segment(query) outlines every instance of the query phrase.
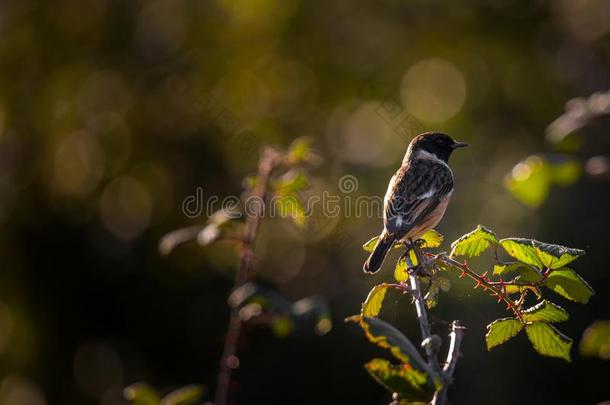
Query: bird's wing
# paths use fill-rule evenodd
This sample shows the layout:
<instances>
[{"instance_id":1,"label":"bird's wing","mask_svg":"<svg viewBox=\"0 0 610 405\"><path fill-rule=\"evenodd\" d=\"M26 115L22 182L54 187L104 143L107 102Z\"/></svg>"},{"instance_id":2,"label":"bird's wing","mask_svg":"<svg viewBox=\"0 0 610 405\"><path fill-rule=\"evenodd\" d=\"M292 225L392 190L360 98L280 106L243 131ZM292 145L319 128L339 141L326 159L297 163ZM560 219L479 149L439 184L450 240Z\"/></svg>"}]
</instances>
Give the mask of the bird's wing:
<instances>
[{"instance_id":1,"label":"bird's wing","mask_svg":"<svg viewBox=\"0 0 610 405\"><path fill-rule=\"evenodd\" d=\"M412 228L418 224L437 207L442 200L450 195L453 190L453 177L451 171L446 165L423 159L418 159L403 167L396 173L390 182L385 198L384 213L384 224L387 231L395 235L397 239L402 237Z\"/></svg>"}]
</instances>

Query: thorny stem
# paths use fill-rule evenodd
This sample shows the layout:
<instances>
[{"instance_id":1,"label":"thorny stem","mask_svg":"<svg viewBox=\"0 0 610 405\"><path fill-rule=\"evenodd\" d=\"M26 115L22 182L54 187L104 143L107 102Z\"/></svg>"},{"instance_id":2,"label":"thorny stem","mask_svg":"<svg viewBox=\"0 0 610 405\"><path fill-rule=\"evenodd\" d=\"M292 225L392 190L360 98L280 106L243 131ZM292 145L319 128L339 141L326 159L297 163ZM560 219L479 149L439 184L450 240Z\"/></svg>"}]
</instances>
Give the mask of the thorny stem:
<instances>
[{"instance_id":1,"label":"thorny stem","mask_svg":"<svg viewBox=\"0 0 610 405\"><path fill-rule=\"evenodd\" d=\"M232 369L236 367L235 356L242 326L238 308L232 308L227 333L225 338L224 347L220 363L215 401L215 405L226 405L230 390ZM234 290L245 284L250 278L254 256L252 248L262 217L263 207L258 205L255 212L247 218L241 241L239 259L239 267L235 275L233 289ZM266 148L261 153L257 174L258 178L257 184L252 191L252 195L256 201L264 202L268 193L267 184L273 170L280 163L279 154L271 148Z\"/></svg>"},{"instance_id":2,"label":"thorny stem","mask_svg":"<svg viewBox=\"0 0 610 405\"><path fill-rule=\"evenodd\" d=\"M474 288L482 287L484 291L490 290L490 295L497 297L498 302L502 301L506 303L508 309L510 309L521 322L525 324L525 322L522 316L520 306L512 300L506 292L506 287L509 283L502 282L496 283L487 279L487 271L480 275L470 269L470 268L466 262L461 263L445 255L438 255L437 258L441 261L450 266L458 268L461 271L460 278L467 276L475 281L476 283ZM527 286L532 286L532 284L527 284Z\"/></svg>"}]
</instances>

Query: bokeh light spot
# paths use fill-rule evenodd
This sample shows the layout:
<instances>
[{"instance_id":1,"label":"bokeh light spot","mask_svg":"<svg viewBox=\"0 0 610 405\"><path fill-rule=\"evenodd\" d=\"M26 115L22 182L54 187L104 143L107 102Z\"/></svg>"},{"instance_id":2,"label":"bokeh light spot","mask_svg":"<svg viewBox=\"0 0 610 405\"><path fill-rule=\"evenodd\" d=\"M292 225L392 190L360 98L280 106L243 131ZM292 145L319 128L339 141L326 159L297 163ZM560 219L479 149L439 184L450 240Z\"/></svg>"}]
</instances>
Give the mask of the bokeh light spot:
<instances>
[{"instance_id":1,"label":"bokeh light spot","mask_svg":"<svg viewBox=\"0 0 610 405\"><path fill-rule=\"evenodd\" d=\"M422 121L434 123L442 122L451 118L461 110L465 102L467 90L464 75L454 64L442 59L434 58L420 61L411 67L403 77L401 92L403 103L407 111Z\"/></svg>"},{"instance_id":2,"label":"bokeh light spot","mask_svg":"<svg viewBox=\"0 0 610 405\"><path fill-rule=\"evenodd\" d=\"M146 229L149 224L152 213L153 203L148 190L137 180L128 176L124 176L114 180L107 186L102 195L100 201L100 211L101 219L105 227L113 234L117 237L124 240L130 240L136 238Z\"/></svg>"}]
</instances>

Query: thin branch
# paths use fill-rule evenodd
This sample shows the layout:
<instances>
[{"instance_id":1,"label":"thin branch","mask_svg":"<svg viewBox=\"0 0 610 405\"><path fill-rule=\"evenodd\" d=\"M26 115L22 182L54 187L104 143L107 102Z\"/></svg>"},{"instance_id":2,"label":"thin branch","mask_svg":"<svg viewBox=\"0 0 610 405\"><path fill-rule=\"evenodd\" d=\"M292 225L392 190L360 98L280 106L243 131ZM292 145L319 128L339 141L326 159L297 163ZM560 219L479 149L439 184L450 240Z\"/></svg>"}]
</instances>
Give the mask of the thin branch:
<instances>
[{"instance_id":1,"label":"thin branch","mask_svg":"<svg viewBox=\"0 0 610 405\"><path fill-rule=\"evenodd\" d=\"M220 364L215 401L215 405L223 405L227 403L230 387L232 370L235 366L235 356L242 326L238 308L232 308ZM239 257L240 265L235 275L233 289L237 289L248 281L250 277L254 256L252 248L263 214L264 206L257 206L255 212L247 218ZM251 195L256 201L265 202L268 192L268 181L272 172L278 163L279 154L271 148L266 148L261 153L258 169L258 182Z\"/></svg>"},{"instance_id":2,"label":"thin branch","mask_svg":"<svg viewBox=\"0 0 610 405\"><path fill-rule=\"evenodd\" d=\"M426 342L425 349L429 365L441 380L443 379L443 375L437 355L438 347L430 342L432 335L427 313L426 303L422 293L421 286L417 274L416 267L409 266L409 280L412 296L414 297L417 315L420 327L422 338L422 342ZM417 266L425 267L424 262L425 259L420 249L415 243L411 247L415 253L417 260ZM405 257L408 259L408 250Z\"/></svg>"},{"instance_id":3,"label":"thin branch","mask_svg":"<svg viewBox=\"0 0 610 405\"><path fill-rule=\"evenodd\" d=\"M449 335L450 339L450 345L443 371L445 382L442 389L436 393L432 401L432 405L440 405L446 403L447 397L448 389L453 380L453 375L460 353L460 349L464 334L464 327L460 325L459 320L454 320L451 325L451 330Z\"/></svg>"}]
</instances>

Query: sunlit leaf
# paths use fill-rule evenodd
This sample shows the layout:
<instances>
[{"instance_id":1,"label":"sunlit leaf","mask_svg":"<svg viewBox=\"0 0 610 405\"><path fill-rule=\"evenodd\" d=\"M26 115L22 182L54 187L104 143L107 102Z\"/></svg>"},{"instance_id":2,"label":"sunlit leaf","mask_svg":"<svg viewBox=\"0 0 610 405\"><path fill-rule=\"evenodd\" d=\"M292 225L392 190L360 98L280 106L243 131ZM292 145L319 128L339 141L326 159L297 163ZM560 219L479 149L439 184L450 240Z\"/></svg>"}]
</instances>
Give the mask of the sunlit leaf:
<instances>
[{"instance_id":1,"label":"sunlit leaf","mask_svg":"<svg viewBox=\"0 0 610 405\"><path fill-rule=\"evenodd\" d=\"M373 343L381 347L389 350L397 359L406 364L410 364L416 369L429 373L428 366L415 346L411 341L393 326L380 319L371 317L364 317L359 315L345 319L348 321L357 322L363 329L367 338Z\"/></svg>"},{"instance_id":2,"label":"sunlit leaf","mask_svg":"<svg viewBox=\"0 0 610 405\"><path fill-rule=\"evenodd\" d=\"M550 273L544 285L555 292L566 298L579 303L587 303L594 292L587 282L580 277L576 272L569 268L564 267L560 269L555 270Z\"/></svg>"},{"instance_id":3,"label":"sunlit leaf","mask_svg":"<svg viewBox=\"0 0 610 405\"><path fill-rule=\"evenodd\" d=\"M290 158L297 162L305 160L307 156L311 150L311 140L305 137L301 137L293 141L289 148L289 154Z\"/></svg>"},{"instance_id":4,"label":"sunlit leaf","mask_svg":"<svg viewBox=\"0 0 610 405\"><path fill-rule=\"evenodd\" d=\"M365 301L363 302L361 312L362 315L368 317L374 317L378 316L382 308L384 298L388 288L388 285L384 283L374 286L369 293Z\"/></svg>"},{"instance_id":5,"label":"sunlit leaf","mask_svg":"<svg viewBox=\"0 0 610 405\"><path fill-rule=\"evenodd\" d=\"M510 295L519 293L530 292L534 293L539 300L542 296L539 288L534 286L526 285L525 286L521 285L507 285L503 288L505 288L506 293Z\"/></svg>"},{"instance_id":6,"label":"sunlit leaf","mask_svg":"<svg viewBox=\"0 0 610 405\"><path fill-rule=\"evenodd\" d=\"M504 318L502 319L498 319L487 326L488 333L487 331L486 337L487 349L490 350L494 347L504 343L519 333L523 328L523 324L518 319L512 318Z\"/></svg>"},{"instance_id":7,"label":"sunlit leaf","mask_svg":"<svg viewBox=\"0 0 610 405\"><path fill-rule=\"evenodd\" d=\"M374 249L379 240L379 236L375 236L368 241L362 245L363 250L370 253L373 252ZM392 248L397 249L401 249L405 247L405 243L398 241L392 245Z\"/></svg>"},{"instance_id":8,"label":"sunlit leaf","mask_svg":"<svg viewBox=\"0 0 610 405\"><path fill-rule=\"evenodd\" d=\"M586 329L580 343L580 351L583 356L596 356L606 360L610 360L610 320L601 320L595 322Z\"/></svg>"},{"instance_id":9,"label":"sunlit leaf","mask_svg":"<svg viewBox=\"0 0 610 405\"><path fill-rule=\"evenodd\" d=\"M182 387L171 392L164 397L161 402L161 405L191 405L199 402L199 400L203 397L204 391L203 387L196 385L190 385L188 386Z\"/></svg>"},{"instance_id":10,"label":"sunlit leaf","mask_svg":"<svg viewBox=\"0 0 610 405\"><path fill-rule=\"evenodd\" d=\"M396 281L401 282L405 282L409 278L407 268L406 259L403 255L397 262L394 271L394 277Z\"/></svg>"},{"instance_id":11,"label":"sunlit leaf","mask_svg":"<svg viewBox=\"0 0 610 405\"><path fill-rule=\"evenodd\" d=\"M367 252L372 253L379 240L379 236L375 236L361 246Z\"/></svg>"},{"instance_id":12,"label":"sunlit leaf","mask_svg":"<svg viewBox=\"0 0 610 405\"><path fill-rule=\"evenodd\" d=\"M155 389L144 383L136 383L126 387L123 391L123 397L133 405L159 405L161 401L160 395Z\"/></svg>"},{"instance_id":13,"label":"sunlit leaf","mask_svg":"<svg viewBox=\"0 0 610 405\"><path fill-rule=\"evenodd\" d=\"M541 269L546 268L557 269L571 262L584 254L583 250L565 247L564 246L545 243L531 239L519 238L507 238L501 240L500 244L506 251L510 255L521 262L532 265Z\"/></svg>"},{"instance_id":14,"label":"sunlit leaf","mask_svg":"<svg viewBox=\"0 0 610 405\"><path fill-rule=\"evenodd\" d=\"M424 298L427 308L430 309L435 308L438 303L438 299L439 283L437 282L432 282Z\"/></svg>"},{"instance_id":15,"label":"sunlit leaf","mask_svg":"<svg viewBox=\"0 0 610 405\"><path fill-rule=\"evenodd\" d=\"M273 182L272 185L273 188L278 195L286 196L291 195L297 192L305 190L309 187L309 181L307 176L299 172L290 172L284 176L280 179Z\"/></svg>"},{"instance_id":16,"label":"sunlit leaf","mask_svg":"<svg viewBox=\"0 0 610 405\"><path fill-rule=\"evenodd\" d=\"M419 238L425 241L421 246L423 248L435 248L440 247L444 239L444 236L435 230L433 229L428 231L422 236Z\"/></svg>"},{"instance_id":17,"label":"sunlit leaf","mask_svg":"<svg viewBox=\"0 0 610 405\"><path fill-rule=\"evenodd\" d=\"M374 359L365 364L365 368L373 378L388 390L393 393L398 393L406 400L410 400L429 401L434 393L427 384L427 377L425 373L414 369L407 365L393 365L388 361L384 359Z\"/></svg>"},{"instance_id":18,"label":"sunlit leaf","mask_svg":"<svg viewBox=\"0 0 610 405\"><path fill-rule=\"evenodd\" d=\"M288 162L291 164L296 164L300 163L305 162L311 165L316 165L320 163L322 159L319 155L315 150L311 148L311 140L306 137L303 137L295 139L288 149Z\"/></svg>"},{"instance_id":19,"label":"sunlit leaf","mask_svg":"<svg viewBox=\"0 0 610 405\"><path fill-rule=\"evenodd\" d=\"M548 163L539 156L530 156L514 166L510 174L507 175L504 182L505 188L509 190L515 198L524 203L531 206L536 207L540 206L545 200L548 195L551 183L551 173Z\"/></svg>"},{"instance_id":20,"label":"sunlit leaf","mask_svg":"<svg viewBox=\"0 0 610 405\"><path fill-rule=\"evenodd\" d=\"M490 230L479 224L478 227L473 231L463 236L451 244L452 248L451 256L464 256L471 257L478 256L491 246L493 244L497 244L498 241L494 233Z\"/></svg>"},{"instance_id":21,"label":"sunlit leaf","mask_svg":"<svg viewBox=\"0 0 610 405\"><path fill-rule=\"evenodd\" d=\"M535 350L539 353L546 356L562 358L569 362L571 361L570 355L570 351L573 341L564 335L551 325L543 322L536 322L526 326L526 333Z\"/></svg>"},{"instance_id":22,"label":"sunlit leaf","mask_svg":"<svg viewBox=\"0 0 610 405\"><path fill-rule=\"evenodd\" d=\"M519 274L522 269L528 267L522 263L518 262L506 264L498 264L494 265L493 275L500 275L505 276L511 274Z\"/></svg>"},{"instance_id":23,"label":"sunlit leaf","mask_svg":"<svg viewBox=\"0 0 610 405\"><path fill-rule=\"evenodd\" d=\"M523 312L523 319L528 322L560 322L567 321L569 317L568 313L561 307L547 300L544 300L536 305L524 311Z\"/></svg>"}]
</instances>

